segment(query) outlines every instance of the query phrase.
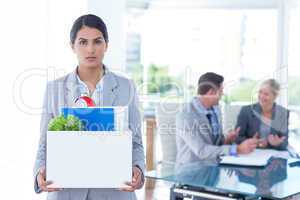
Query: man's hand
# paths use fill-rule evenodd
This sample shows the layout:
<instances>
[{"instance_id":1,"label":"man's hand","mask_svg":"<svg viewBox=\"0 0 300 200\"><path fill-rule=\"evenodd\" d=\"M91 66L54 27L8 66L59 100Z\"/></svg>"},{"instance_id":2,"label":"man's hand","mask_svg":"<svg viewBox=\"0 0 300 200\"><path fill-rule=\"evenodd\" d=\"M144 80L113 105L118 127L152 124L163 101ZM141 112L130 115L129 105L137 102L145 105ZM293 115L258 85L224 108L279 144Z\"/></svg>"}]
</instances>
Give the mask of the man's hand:
<instances>
[{"instance_id":1,"label":"man's hand","mask_svg":"<svg viewBox=\"0 0 300 200\"><path fill-rule=\"evenodd\" d=\"M240 129L240 127L239 127L234 130L229 131L225 139L224 143L227 144L231 144L235 141L238 136Z\"/></svg>"},{"instance_id":2,"label":"man's hand","mask_svg":"<svg viewBox=\"0 0 300 200\"><path fill-rule=\"evenodd\" d=\"M44 192L49 192L62 191L62 189L58 188L49 188L47 187L53 183L51 181L47 181L45 180L46 178L46 171L45 167L42 167L39 171L38 175L37 176L37 182L40 189Z\"/></svg>"},{"instance_id":3,"label":"man's hand","mask_svg":"<svg viewBox=\"0 0 300 200\"><path fill-rule=\"evenodd\" d=\"M246 139L246 140L241 143L241 144L237 146L237 150L238 154L246 154L250 153L255 150L256 146L257 148L258 140L258 134L256 133L253 138Z\"/></svg>"},{"instance_id":4,"label":"man's hand","mask_svg":"<svg viewBox=\"0 0 300 200\"><path fill-rule=\"evenodd\" d=\"M122 191L130 192L134 192L137 188L138 189L142 188L143 184L143 182L142 178L143 174L141 170L138 167L134 166L133 169L133 173L132 182L126 182L126 186L127 185L130 187L126 187L119 189Z\"/></svg>"},{"instance_id":5,"label":"man's hand","mask_svg":"<svg viewBox=\"0 0 300 200\"><path fill-rule=\"evenodd\" d=\"M275 147L279 146L286 138L285 136L280 137L277 135L269 134L267 139L270 145L274 146Z\"/></svg>"}]
</instances>

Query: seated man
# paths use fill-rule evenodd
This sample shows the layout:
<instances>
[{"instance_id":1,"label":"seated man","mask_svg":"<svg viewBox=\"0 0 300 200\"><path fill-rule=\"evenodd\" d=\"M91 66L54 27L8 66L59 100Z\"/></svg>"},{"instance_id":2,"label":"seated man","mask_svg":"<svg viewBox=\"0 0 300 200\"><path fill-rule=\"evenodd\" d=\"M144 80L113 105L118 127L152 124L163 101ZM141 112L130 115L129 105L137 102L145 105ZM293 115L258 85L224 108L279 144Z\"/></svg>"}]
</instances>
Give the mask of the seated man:
<instances>
[{"instance_id":1,"label":"seated man","mask_svg":"<svg viewBox=\"0 0 300 200\"><path fill-rule=\"evenodd\" d=\"M222 134L221 112L218 104L223 92L223 84L224 78L220 75L211 72L207 72L201 76L198 82L198 96L194 97L191 102L185 105L180 113L178 113L176 120L176 139L177 151L176 164L181 164L189 162L193 162L202 160L215 159L222 155L229 155L246 154L252 152L256 147L258 140L256 137L247 139L240 144L239 145L233 144L238 135L239 128L228 133L226 137Z\"/></svg>"}]
</instances>

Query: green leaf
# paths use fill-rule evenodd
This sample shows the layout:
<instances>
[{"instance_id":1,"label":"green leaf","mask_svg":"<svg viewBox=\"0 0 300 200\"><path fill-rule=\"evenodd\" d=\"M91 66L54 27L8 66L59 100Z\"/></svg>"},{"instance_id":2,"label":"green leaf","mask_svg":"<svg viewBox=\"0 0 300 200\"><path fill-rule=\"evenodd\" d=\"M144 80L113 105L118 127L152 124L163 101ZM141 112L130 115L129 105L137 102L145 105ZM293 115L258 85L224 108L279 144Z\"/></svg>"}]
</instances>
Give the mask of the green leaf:
<instances>
[{"instance_id":1,"label":"green leaf","mask_svg":"<svg viewBox=\"0 0 300 200\"><path fill-rule=\"evenodd\" d=\"M72 115L68 115L66 119L63 115L61 115L54 118L49 122L48 126L48 130L51 131L78 131L82 130L83 126L81 121L76 117Z\"/></svg>"}]
</instances>

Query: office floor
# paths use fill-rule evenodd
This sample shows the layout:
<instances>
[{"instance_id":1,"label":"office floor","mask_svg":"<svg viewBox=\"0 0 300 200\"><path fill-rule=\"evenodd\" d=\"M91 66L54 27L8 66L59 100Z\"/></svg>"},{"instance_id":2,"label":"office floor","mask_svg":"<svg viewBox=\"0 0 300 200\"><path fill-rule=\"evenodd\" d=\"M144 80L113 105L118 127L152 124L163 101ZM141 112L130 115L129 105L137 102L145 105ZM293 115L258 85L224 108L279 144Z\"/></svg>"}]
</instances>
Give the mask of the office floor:
<instances>
[{"instance_id":1,"label":"office floor","mask_svg":"<svg viewBox=\"0 0 300 200\"><path fill-rule=\"evenodd\" d=\"M136 192L138 200L169 200L170 196L170 187L173 185L170 183L158 180L149 180L147 179L144 187Z\"/></svg>"}]
</instances>

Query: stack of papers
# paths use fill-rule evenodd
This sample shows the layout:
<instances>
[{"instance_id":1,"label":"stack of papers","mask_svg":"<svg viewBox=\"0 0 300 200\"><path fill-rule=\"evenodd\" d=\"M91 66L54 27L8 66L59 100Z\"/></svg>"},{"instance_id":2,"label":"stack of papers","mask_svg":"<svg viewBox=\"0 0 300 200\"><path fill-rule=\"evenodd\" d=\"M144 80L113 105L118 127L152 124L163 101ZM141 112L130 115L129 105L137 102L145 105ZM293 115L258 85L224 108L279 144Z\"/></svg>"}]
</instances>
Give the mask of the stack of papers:
<instances>
[{"instance_id":1,"label":"stack of papers","mask_svg":"<svg viewBox=\"0 0 300 200\"><path fill-rule=\"evenodd\" d=\"M221 157L220 165L221 164L239 165L244 166L265 166L267 165L270 158L273 157L288 159L290 157L288 151L281 151L266 149L268 150L257 149L256 150L249 154L242 155L236 156L225 156Z\"/></svg>"}]
</instances>

